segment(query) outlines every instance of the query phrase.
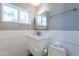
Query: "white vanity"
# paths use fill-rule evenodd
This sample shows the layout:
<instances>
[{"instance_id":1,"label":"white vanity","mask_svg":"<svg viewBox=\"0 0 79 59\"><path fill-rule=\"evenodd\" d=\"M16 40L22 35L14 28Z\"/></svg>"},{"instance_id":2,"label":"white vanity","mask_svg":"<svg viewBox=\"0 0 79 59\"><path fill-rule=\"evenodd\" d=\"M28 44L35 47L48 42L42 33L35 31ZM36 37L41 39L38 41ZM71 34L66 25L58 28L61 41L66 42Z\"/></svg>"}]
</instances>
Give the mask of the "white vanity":
<instances>
[{"instance_id":1,"label":"white vanity","mask_svg":"<svg viewBox=\"0 0 79 59\"><path fill-rule=\"evenodd\" d=\"M28 49L32 54L36 56L40 56L43 55L43 49L48 47L48 41L49 37L36 35L31 34L33 35L29 34L31 35L27 35L28 39L27 41Z\"/></svg>"}]
</instances>

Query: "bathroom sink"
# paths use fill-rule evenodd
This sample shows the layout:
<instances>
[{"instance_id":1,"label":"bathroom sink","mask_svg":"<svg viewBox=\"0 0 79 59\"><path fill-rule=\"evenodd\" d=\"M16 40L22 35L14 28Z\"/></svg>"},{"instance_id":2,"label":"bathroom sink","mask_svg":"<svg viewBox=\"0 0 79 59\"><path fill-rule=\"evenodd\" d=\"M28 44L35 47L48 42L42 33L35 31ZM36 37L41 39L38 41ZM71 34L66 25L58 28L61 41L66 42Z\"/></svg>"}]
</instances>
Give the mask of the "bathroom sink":
<instances>
[{"instance_id":1,"label":"bathroom sink","mask_svg":"<svg viewBox=\"0 0 79 59\"><path fill-rule=\"evenodd\" d=\"M36 35L31 34L27 35L27 36L37 40L41 40L49 38L48 36L40 35Z\"/></svg>"},{"instance_id":2,"label":"bathroom sink","mask_svg":"<svg viewBox=\"0 0 79 59\"><path fill-rule=\"evenodd\" d=\"M28 36L27 34L28 40L27 38L28 43L27 41L28 49L28 51L29 49L31 53L35 56L39 56L43 55L43 49L48 47L48 41L49 37L47 37L43 35L44 36L40 35L29 34Z\"/></svg>"}]
</instances>

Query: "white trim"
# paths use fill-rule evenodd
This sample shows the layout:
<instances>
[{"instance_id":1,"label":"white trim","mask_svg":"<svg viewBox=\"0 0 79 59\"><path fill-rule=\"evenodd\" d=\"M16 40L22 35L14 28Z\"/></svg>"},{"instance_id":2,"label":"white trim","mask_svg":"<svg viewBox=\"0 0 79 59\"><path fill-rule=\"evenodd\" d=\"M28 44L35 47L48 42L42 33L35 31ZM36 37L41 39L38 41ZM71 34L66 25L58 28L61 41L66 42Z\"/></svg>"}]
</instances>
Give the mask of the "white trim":
<instances>
[{"instance_id":1,"label":"white trim","mask_svg":"<svg viewBox=\"0 0 79 59\"><path fill-rule=\"evenodd\" d=\"M3 15L4 13L3 8L4 10L4 5L8 6L12 8L17 9L18 12L18 7L15 6L11 4L5 3L7 4L3 3L2 6L2 21L5 22L9 22L11 21L3 21L4 17ZM17 18L17 22L11 22L13 23L18 23L18 18ZM20 15L18 13L18 16L17 17Z\"/></svg>"},{"instance_id":2,"label":"white trim","mask_svg":"<svg viewBox=\"0 0 79 59\"><path fill-rule=\"evenodd\" d=\"M11 6L11 8L14 8L18 10L18 17L17 15L18 19L17 17L17 22L11 22L14 23L25 24L29 25L32 24L32 20L31 19L32 17L31 12L20 7L18 7L14 5L7 3L2 3L2 20L0 21L6 22L10 22L8 21L3 21L4 17L3 15L4 11L3 12L4 6L4 5ZM30 24L26 23L20 23L20 11L27 12L29 13L29 20L31 21Z\"/></svg>"}]
</instances>

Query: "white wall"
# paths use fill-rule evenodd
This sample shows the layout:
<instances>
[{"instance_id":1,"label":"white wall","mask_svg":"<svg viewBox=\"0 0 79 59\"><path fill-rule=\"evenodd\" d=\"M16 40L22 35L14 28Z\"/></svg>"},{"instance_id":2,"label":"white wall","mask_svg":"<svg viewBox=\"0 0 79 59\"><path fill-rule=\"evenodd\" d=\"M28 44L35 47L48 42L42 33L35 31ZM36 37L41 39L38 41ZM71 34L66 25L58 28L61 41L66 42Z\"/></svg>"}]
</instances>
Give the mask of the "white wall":
<instances>
[{"instance_id":1,"label":"white wall","mask_svg":"<svg viewBox=\"0 0 79 59\"><path fill-rule=\"evenodd\" d=\"M17 31L12 30L9 30L5 31L0 31L0 57L1 55L4 56L14 56L12 55L19 56L27 56L29 54L27 48L28 48L27 45L27 41L28 43L27 38L27 33L31 34L30 33L33 31L25 30L15 30Z\"/></svg>"}]
</instances>

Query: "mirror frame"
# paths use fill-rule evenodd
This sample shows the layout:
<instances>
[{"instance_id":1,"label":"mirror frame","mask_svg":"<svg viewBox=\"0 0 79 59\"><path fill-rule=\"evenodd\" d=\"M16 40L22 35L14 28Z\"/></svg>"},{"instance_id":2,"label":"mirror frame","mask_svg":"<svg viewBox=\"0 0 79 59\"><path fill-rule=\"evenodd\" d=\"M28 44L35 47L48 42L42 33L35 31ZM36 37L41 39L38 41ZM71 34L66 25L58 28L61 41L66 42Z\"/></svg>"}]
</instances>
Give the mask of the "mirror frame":
<instances>
[{"instance_id":1,"label":"mirror frame","mask_svg":"<svg viewBox=\"0 0 79 59\"><path fill-rule=\"evenodd\" d=\"M37 28L36 20L36 16L34 19L34 30L48 30L48 24L47 15L47 11L48 10L44 11L46 14L46 28L44 29ZM42 12L40 15L43 14Z\"/></svg>"}]
</instances>

